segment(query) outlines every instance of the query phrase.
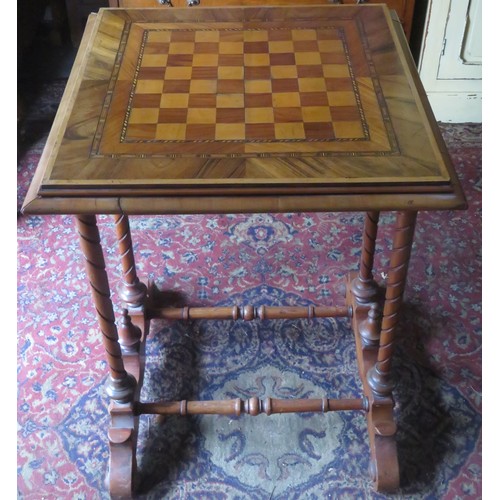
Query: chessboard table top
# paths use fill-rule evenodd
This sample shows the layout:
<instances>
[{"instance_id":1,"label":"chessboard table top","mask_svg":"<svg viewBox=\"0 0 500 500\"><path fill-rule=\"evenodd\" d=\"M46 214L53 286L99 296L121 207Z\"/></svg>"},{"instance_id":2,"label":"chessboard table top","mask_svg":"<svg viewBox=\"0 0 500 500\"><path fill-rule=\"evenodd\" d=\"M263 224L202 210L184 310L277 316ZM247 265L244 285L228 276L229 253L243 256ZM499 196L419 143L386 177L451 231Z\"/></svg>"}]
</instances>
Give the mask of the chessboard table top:
<instances>
[{"instance_id":1,"label":"chessboard table top","mask_svg":"<svg viewBox=\"0 0 500 500\"><path fill-rule=\"evenodd\" d=\"M463 208L465 200L400 29L385 5L144 9L102 9L90 18L52 130L23 208L26 213L214 213L218 212L437 209Z\"/></svg>"}]
</instances>

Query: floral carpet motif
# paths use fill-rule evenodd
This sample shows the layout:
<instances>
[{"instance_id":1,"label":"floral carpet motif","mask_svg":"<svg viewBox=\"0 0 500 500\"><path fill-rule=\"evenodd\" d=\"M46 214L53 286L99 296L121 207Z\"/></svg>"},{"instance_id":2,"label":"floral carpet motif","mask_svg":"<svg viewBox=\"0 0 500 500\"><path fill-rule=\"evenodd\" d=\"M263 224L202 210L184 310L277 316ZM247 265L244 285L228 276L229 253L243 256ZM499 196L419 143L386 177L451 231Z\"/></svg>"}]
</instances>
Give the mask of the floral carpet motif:
<instances>
[{"instance_id":1,"label":"floral carpet motif","mask_svg":"<svg viewBox=\"0 0 500 500\"><path fill-rule=\"evenodd\" d=\"M470 203L467 211L419 214L394 370L399 381L395 392L402 488L393 498L432 499L481 498L481 125L442 125L442 131ZM73 220L70 216L28 216L18 215L18 497L25 499L106 499L108 401L103 389L106 367ZM138 462L139 499L259 499L387 498L372 491L367 469L369 453L364 415L358 412L229 417L211 416L154 418L141 416ZM280 214L138 217L131 220L136 258L141 279L153 278L160 288L171 290L174 303L197 305L336 305L342 300L345 271L357 268L363 218L358 214ZM148 360L142 397L146 400L195 398L210 399L261 397L355 397L360 395L354 344L347 320L322 320L230 322L153 322L147 346ZM18 210L49 132L40 124L26 132L26 147L18 159ZM120 267L111 217L99 217L112 290L120 280ZM381 218L379 251L375 265L376 279L384 281L393 215L384 213Z\"/></svg>"}]
</instances>

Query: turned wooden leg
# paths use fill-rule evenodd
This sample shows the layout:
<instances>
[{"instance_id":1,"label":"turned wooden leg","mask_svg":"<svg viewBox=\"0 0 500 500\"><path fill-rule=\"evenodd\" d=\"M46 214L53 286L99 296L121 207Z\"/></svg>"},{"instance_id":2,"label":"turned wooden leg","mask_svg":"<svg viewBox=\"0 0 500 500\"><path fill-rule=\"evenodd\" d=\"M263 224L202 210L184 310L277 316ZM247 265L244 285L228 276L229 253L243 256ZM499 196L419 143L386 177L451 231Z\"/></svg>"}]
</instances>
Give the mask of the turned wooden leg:
<instances>
[{"instance_id":1,"label":"turned wooden leg","mask_svg":"<svg viewBox=\"0 0 500 500\"><path fill-rule=\"evenodd\" d=\"M391 367L396 328L398 324L399 316L404 292L416 221L417 212L406 211L398 213L388 274L386 291L377 361L375 365L368 374L367 378L370 386L375 394L382 397L390 396L395 385L391 376Z\"/></svg>"},{"instance_id":2,"label":"turned wooden leg","mask_svg":"<svg viewBox=\"0 0 500 500\"><path fill-rule=\"evenodd\" d=\"M111 424L108 432L110 451L108 478L111 498L132 498L132 484L135 465L135 437L137 430L137 419L134 415L133 406L138 384L139 371L134 365L138 364L135 356L125 364L122 354L110 293L109 285L96 217L92 215L77 216L77 227L80 238L80 242L85 261L87 275L90 283L92 295L97 314L110 373L106 386L106 390L112 401L110 406Z\"/></svg>"},{"instance_id":3,"label":"turned wooden leg","mask_svg":"<svg viewBox=\"0 0 500 500\"><path fill-rule=\"evenodd\" d=\"M115 226L122 270L122 282L119 288L119 296L126 303L127 308L123 309L118 324L118 333L122 349L122 353L126 356L138 353L140 349L140 345L142 338L142 332L137 323L142 323L144 318L144 306L147 295L147 286L139 280L137 274L130 228L128 216L124 214L114 215ZM135 318L132 323L131 315Z\"/></svg>"},{"instance_id":4,"label":"turned wooden leg","mask_svg":"<svg viewBox=\"0 0 500 500\"><path fill-rule=\"evenodd\" d=\"M141 307L144 303L147 293L147 288L145 284L140 281L137 275L130 229L128 216L122 214L114 216L116 233L117 234L119 251L123 274L123 280L119 292L120 297L131 308Z\"/></svg>"},{"instance_id":5,"label":"turned wooden leg","mask_svg":"<svg viewBox=\"0 0 500 500\"><path fill-rule=\"evenodd\" d=\"M347 304L353 308L353 328L355 336L358 364L365 394L369 402L369 410L367 414L367 423L371 454L370 471L376 491L391 492L399 488L399 467L395 437L396 425L393 413L394 402L392 396L393 383L390 374L390 367L393 350L394 336L399 314L405 283L417 213L411 212L402 212L398 214L393 241L385 302L383 312L382 325L380 325L379 318L378 302L360 303L354 292L353 281L359 280L359 276L352 277L348 289ZM377 342L377 335L370 339L367 332L381 331Z\"/></svg>"},{"instance_id":6,"label":"turned wooden leg","mask_svg":"<svg viewBox=\"0 0 500 500\"><path fill-rule=\"evenodd\" d=\"M391 374L391 366L396 328L398 323L409 263L417 213L413 212L400 212L397 217L386 290L379 347L376 357L366 374L366 382L371 392L371 410L368 417L371 451L371 472L375 485L375 489L381 491L388 491L395 490L399 485L399 465L397 457L397 448L395 439L396 425L393 414L393 403L392 392L394 384Z\"/></svg>"},{"instance_id":7,"label":"turned wooden leg","mask_svg":"<svg viewBox=\"0 0 500 500\"><path fill-rule=\"evenodd\" d=\"M126 403L132 401L136 383L135 379L125 369L116 326L107 273L95 215L79 215L77 219L77 228L80 238L80 244L84 257L87 276L90 284L93 301L95 306L110 373L106 389L109 396L118 403Z\"/></svg>"},{"instance_id":8,"label":"turned wooden leg","mask_svg":"<svg viewBox=\"0 0 500 500\"><path fill-rule=\"evenodd\" d=\"M139 419L135 410L135 405L140 399L140 391L142 386L145 363L145 343L149 328L149 322L146 318L145 305L148 294L147 286L138 279L135 261L131 234L128 216L122 214L114 216L115 226L122 270L122 282L119 288L119 296L125 303L126 307L121 310L118 322L118 334L126 370L133 375L137 381L134 403L130 405L118 405L114 404L110 405L111 424L108 434L110 447L109 472L109 488L111 499L128 499L133 496L136 467L136 455L139 426Z\"/></svg>"},{"instance_id":9,"label":"turned wooden leg","mask_svg":"<svg viewBox=\"0 0 500 500\"><path fill-rule=\"evenodd\" d=\"M362 250L359 268L358 276L351 281L351 292L357 304L371 307L370 308L368 315L359 325L359 333L361 336L364 347L369 348L374 348L378 347L380 332L380 320L381 316L379 300L380 300L380 289L373 276L373 268L379 217L379 212L366 212L365 218L362 245Z\"/></svg>"},{"instance_id":10,"label":"turned wooden leg","mask_svg":"<svg viewBox=\"0 0 500 500\"><path fill-rule=\"evenodd\" d=\"M373 277L373 266L379 218L379 212L374 211L366 213L365 217L362 244L362 252L360 261L359 274L351 283L351 292L359 304L367 304L376 301L379 294L379 288Z\"/></svg>"},{"instance_id":11,"label":"turned wooden leg","mask_svg":"<svg viewBox=\"0 0 500 500\"><path fill-rule=\"evenodd\" d=\"M359 333L364 349L378 349L380 338L381 316L381 305L377 302L372 302L366 316L359 324Z\"/></svg>"},{"instance_id":12,"label":"turned wooden leg","mask_svg":"<svg viewBox=\"0 0 500 500\"><path fill-rule=\"evenodd\" d=\"M116 404L112 402L109 408L111 421L108 433L110 454L109 461L108 484L111 499L129 499L133 496L136 473L136 455L139 426L139 418L135 410L135 406L140 399L140 392L143 381L145 358L144 354L146 337L148 332L149 322L145 320L144 315L135 315L133 324L127 309L123 309L118 322L118 330L120 337L120 343L126 370L134 376L137 381L135 393L133 402L128 404Z\"/></svg>"}]
</instances>

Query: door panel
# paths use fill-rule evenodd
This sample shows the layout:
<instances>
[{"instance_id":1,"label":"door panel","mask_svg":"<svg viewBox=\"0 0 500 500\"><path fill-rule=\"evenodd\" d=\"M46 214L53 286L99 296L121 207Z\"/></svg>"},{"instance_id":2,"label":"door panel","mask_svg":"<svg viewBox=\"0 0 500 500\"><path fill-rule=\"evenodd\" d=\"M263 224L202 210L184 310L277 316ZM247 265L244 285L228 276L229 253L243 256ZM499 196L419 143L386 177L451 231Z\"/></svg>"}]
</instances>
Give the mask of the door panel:
<instances>
[{"instance_id":1,"label":"door panel","mask_svg":"<svg viewBox=\"0 0 500 500\"><path fill-rule=\"evenodd\" d=\"M440 59L438 75L438 79L480 79L482 70L481 59L481 31L482 27L481 14L481 0L455 0L450 4L444 38L444 43Z\"/></svg>"},{"instance_id":2,"label":"door panel","mask_svg":"<svg viewBox=\"0 0 500 500\"><path fill-rule=\"evenodd\" d=\"M482 25L480 17L481 13L481 0L429 0L425 33L419 65L419 72L431 105L437 120L445 122L482 122L482 77L481 34Z\"/></svg>"}]
</instances>

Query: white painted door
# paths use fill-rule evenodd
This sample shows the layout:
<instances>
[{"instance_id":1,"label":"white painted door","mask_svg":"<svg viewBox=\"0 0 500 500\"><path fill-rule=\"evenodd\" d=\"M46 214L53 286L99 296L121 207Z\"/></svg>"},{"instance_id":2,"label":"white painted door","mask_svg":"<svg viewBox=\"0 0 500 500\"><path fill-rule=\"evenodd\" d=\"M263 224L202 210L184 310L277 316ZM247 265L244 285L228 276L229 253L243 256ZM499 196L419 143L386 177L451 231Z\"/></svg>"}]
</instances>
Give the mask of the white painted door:
<instances>
[{"instance_id":1,"label":"white painted door","mask_svg":"<svg viewBox=\"0 0 500 500\"><path fill-rule=\"evenodd\" d=\"M429 0L425 34L419 64L419 72L437 120L445 122L482 122L482 0Z\"/></svg>"}]
</instances>

